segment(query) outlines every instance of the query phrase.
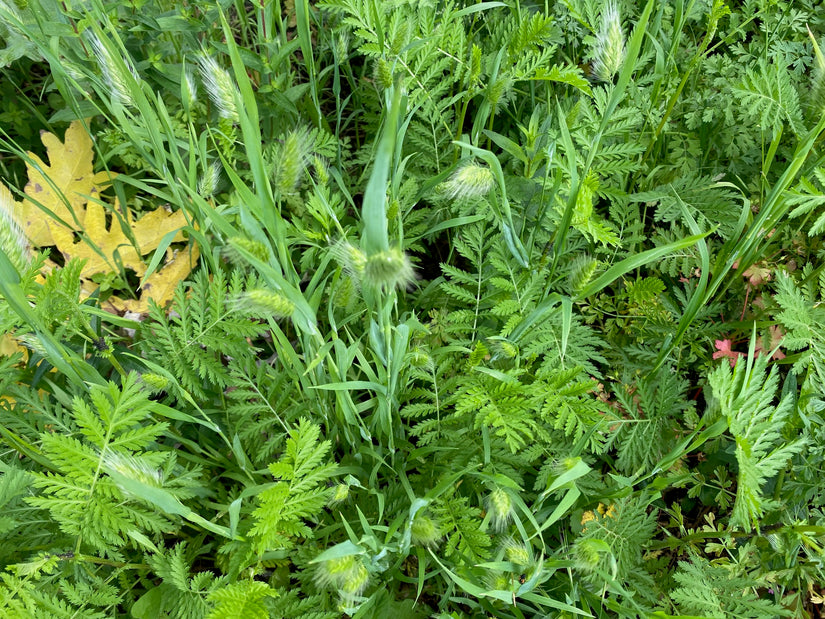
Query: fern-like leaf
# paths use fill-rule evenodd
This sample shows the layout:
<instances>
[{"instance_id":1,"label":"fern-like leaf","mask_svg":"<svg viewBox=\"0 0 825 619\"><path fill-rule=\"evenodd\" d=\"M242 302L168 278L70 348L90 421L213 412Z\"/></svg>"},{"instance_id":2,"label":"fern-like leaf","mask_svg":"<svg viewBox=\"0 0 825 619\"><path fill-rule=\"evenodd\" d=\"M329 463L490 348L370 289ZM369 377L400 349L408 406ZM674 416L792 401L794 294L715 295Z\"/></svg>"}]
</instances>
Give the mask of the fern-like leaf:
<instances>
[{"instance_id":1,"label":"fern-like leaf","mask_svg":"<svg viewBox=\"0 0 825 619\"><path fill-rule=\"evenodd\" d=\"M763 489L766 482L787 466L791 457L801 452L807 441L803 438L789 441L781 434L793 409L793 400L790 394L773 405L779 382L777 368L773 367L766 377L767 355L762 355L751 364L741 357L732 371L728 363L723 363L708 377L714 396L719 402L722 414L728 421L729 429L736 442L736 457L739 469L737 481L737 493L731 519L733 524L749 531L753 528L759 528L759 520L765 510L774 507L775 503L764 496Z\"/></svg>"}]
</instances>

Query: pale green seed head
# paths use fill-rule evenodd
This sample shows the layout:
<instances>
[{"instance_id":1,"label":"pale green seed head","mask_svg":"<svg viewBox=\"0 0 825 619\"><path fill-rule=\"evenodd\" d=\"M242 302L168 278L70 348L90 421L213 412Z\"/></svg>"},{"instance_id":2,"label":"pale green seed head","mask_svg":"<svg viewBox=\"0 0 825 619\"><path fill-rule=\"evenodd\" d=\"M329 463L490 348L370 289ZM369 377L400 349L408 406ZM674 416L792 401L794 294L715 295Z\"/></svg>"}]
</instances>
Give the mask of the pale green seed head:
<instances>
[{"instance_id":1,"label":"pale green seed head","mask_svg":"<svg viewBox=\"0 0 825 619\"><path fill-rule=\"evenodd\" d=\"M814 55L814 61L812 71L812 78L810 100L816 113L820 113L825 114L825 53L823 53L822 48L809 27L806 28L813 47Z\"/></svg>"},{"instance_id":2,"label":"pale green seed head","mask_svg":"<svg viewBox=\"0 0 825 619\"><path fill-rule=\"evenodd\" d=\"M600 565L602 558L601 552L603 543L598 540L589 539L581 541L575 545L575 558L577 566L580 570L587 572L591 571Z\"/></svg>"},{"instance_id":3,"label":"pale green seed head","mask_svg":"<svg viewBox=\"0 0 825 619\"><path fill-rule=\"evenodd\" d=\"M312 146L308 132L304 127L290 132L283 137L282 147L279 152L274 170L275 184L282 195L292 194L298 186L306 169Z\"/></svg>"},{"instance_id":4,"label":"pale green seed head","mask_svg":"<svg viewBox=\"0 0 825 619\"><path fill-rule=\"evenodd\" d=\"M360 595L368 585L369 581L369 574L365 566L359 561L356 569L349 573L347 578L340 587L340 593L345 602L349 602Z\"/></svg>"},{"instance_id":5,"label":"pale green seed head","mask_svg":"<svg viewBox=\"0 0 825 619\"><path fill-rule=\"evenodd\" d=\"M341 62L347 57L350 43L350 37L349 33L342 29L334 43L334 49L336 55Z\"/></svg>"},{"instance_id":6,"label":"pale green seed head","mask_svg":"<svg viewBox=\"0 0 825 619\"><path fill-rule=\"evenodd\" d=\"M322 158L317 155L313 155L313 167L317 184L324 186L328 184L330 179L329 172L327 165L323 158Z\"/></svg>"},{"instance_id":7,"label":"pale green seed head","mask_svg":"<svg viewBox=\"0 0 825 619\"><path fill-rule=\"evenodd\" d=\"M430 371L434 366L434 362L431 356L427 352L427 351L417 346L412 348L408 354L408 360L413 367L420 368L426 368Z\"/></svg>"},{"instance_id":8,"label":"pale green seed head","mask_svg":"<svg viewBox=\"0 0 825 619\"><path fill-rule=\"evenodd\" d=\"M495 179L492 172L488 167L472 162L462 166L445 182L441 184L441 189L447 198L455 200L465 200L484 197L495 187Z\"/></svg>"},{"instance_id":9,"label":"pale green seed head","mask_svg":"<svg viewBox=\"0 0 825 619\"><path fill-rule=\"evenodd\" d=\"M127 108L136 106L131 90L140 82L140 77L129 57L123 57L122 64L115 61L112 53L100 40L96 35L90 36L91 46L102 75L114 99Z\"/></svg>"},{"instance_id":10,"label":"pale green seed head","mask_svg":"<svg viewBox=\"0 0 825 619\"><path fill-rule=\"evenodd\" d=\"M364 266L362 282L377 289L391 290L397 288L405 288L414 282L415 278L413 267L407 255L398 247L368 255Z\"/></svg>"},{"instance_id":11,"label":"pale green seed head","mask_svg":"<svg viewBox=\"0 0 825 619\"><path fill-rule=\"evenodd\" d=\"M509 561L522 567L528 566L532 561L532 557L529 547L510 538L504 542L505 558Z\"/></svg>"},{"instance_id":12,"label":"pale green seed head","mask_svg":"<svg viewBox=\"0 0 825 619\"><path fill-rule=\"evenodd\" d=\"M182 98L185 110L188 112L193 108L197 102L198 86L193 69L190 67L186 69L182 86Z\"/></svg>"},{"instance_id":13,"label":"pale green seed head","mask_svg":"<svg viewBox=\"0 0 825 619\"><path fill-rule=\"evenodd\" d=\"M219 66L216 60L210 56L204 54L199 59L199 67L204 86L210 98L217 109L220 116L229 119L237 123L239 119L235 96L237 90L229 73Z\"/></svg>"},{"instance_id":14,"label":"pale green seed head","mask_svg":"<svg viewBox=\"0 0 825 619\"><path fill-rule=\"evenodd\" d=\"M349 496L349 486L344 483L338 483L334 488L332 495L328 501L328 505L335 505L344 502Z\"/></svg>"},{"instance_id":15,"label":"pale green seed head","mask_svg":"<svg viewBox=\"0 0 825 619\"><path fill-rule=\"evenodd\" d=\"M388 61L382 57L380 57L375 61L374 70L374 80L377 87L382 90L385 90L394 85L394 77L392 67Z\"/></svg>"},{"instance_id":16,"label":"pale green seed head","mask_svg":"<svg viewBox=\"0 0 825 619\"><path fill-rule=\"evenodd\" d=\"M215 195L220 185L221 173L222 168L220 162L216 161L206 168L198 184L198 193L203 197L210 197Z\"/></svg>"},{"instance_id":17,"label":"pale green seed head","mask_svg":"<svg viewBox=\"0 0 825 619\"><path fill-rule=\"evenodd\" d=\"M277 317L287 317L291 316L295 309L294 304L288 299L280 293L262 288L247 291L236 300L236 306L239 310L258 315L269 315Z\"/></svg>"},{"instance_id":18,"label":"pale green seed head","mask_svg":"<svg viewBox=\"0 0 825 619\"><path fill-rule=\"evenodd\" d=\"M320 562L317 566L315 576L315 580L319 587L326 588L339 588L347 579L350 573L357 568L358 560L357 556L352 555L335 558Z\"/></svg>"},{"instance_id":19,"label":"pale green seed head","mask_svg":"<svg viewBox=\"0 0 825 619\"><path fill-rule=\"evenodd\" d=\"M345 272L360 282L366 268L367 258L363 251L346 241L340 241L333 246L331 251L336 261L341 265Z\"/></svg>"},{"instance_id":20,"label":"pale green seed head","mask_svg":"<svg viewBox=\"0 0 825 619\"><path fill-rule=\"evenodd\" d=\"M436 545L442 537L439 523L427 515L418 514L413 521L411 528L411 540L414 545L428 547Z\"/></svg>"},{"instance_id":21,"label":"pale green seed head","mask_svg":"<svg viewBox=\"0 0 825 619\"><path fill-rule=\"evenodd\" d=\"M604 81L611 81L621 68L625 58L625 42L621 22L621 17L616 3L612 1L606 4L602 10L600 28L597 34L594 52L593 71L598 78Z\"/></svg>"},{"instance_id":22,"label":"pale green seed head","mask_svg":"<svg viewBox=\"0 0 825 619\"><path fill-rule=\"evenodd\" d=\"M228 239L228 245L225 249L226 257L235 264L246 264L246 260L240 250L243 250L262 262L267 263L270 257L270 250L265 244L245 237L232 237Z\"/></svg>"},{"instance_id":23,"label":"pale green seed head","mask_svg":"<svg viewBox=\"0 0 825 619\"><path fill-rule=\"evenodd\" d=\"M0 182L0 251L4 252L19 273L25 272L31 261L31 256L28 239L14 216L15 208L15 202L11 192Z\"/></svg>"},{"instance_id":24,"label":"pale green seed head","mask_svg":"<svg viewBox=\"0 0 825 619\"><path fill-rule=\"evenodd\" d=\"M512 498L506 490L496 487L491 492L487 498L487 508L490 519L491 528L495 531L502 531L507 527L512 519L514 512L514 508Z\"/></svg>"},{"instance_id":25,"label":"pale green seed head","mask_svg":"<svg viewBox=\"0 0 825 619\"><path fill-rule=\"evenodd\" d=\"M509 575L499 572L491 572L484 579L488 589L500 591L507 591L512 589L513 585L513 577Z\"/></svg>"},{"instance_id":26,"label":"pale green seed head","mask_svg":"<svg viewBox=\"0 0 825 619\"><path fill-rule=\"evenodd\" d=\"M168 387L170 382L167 378L157 374L151 373L145 373L141 375L142 382L153 392L158 392L166 390Z\"/></svg>"},{"instance_id":27,"label":"pale green seed head","mask_svg":"<svg viewBox=\"0 0 825 619\"><path fill-rule=\"evenodd\" d=\"M152 466L136 457L108 451L106 451L101 458L101 465L104 470L111 474L113 473L134 481L150 486L161 488L163 484L163 475L160 469Z\"/></svg>"},{"instance_id":28,"label":"pale green seed head","mask_svg":"<svg viewBox=\"0 0 825 619\"><path fill-rule=\"evenodd\" d=\"M369 583L369 573L358 555L347 555L349 556L335 558L320 562L316 567L315 582L320 588L333 589L337 590L345 602L350 602L356 597L360 595Z\"/></svg>"}]
</instances>

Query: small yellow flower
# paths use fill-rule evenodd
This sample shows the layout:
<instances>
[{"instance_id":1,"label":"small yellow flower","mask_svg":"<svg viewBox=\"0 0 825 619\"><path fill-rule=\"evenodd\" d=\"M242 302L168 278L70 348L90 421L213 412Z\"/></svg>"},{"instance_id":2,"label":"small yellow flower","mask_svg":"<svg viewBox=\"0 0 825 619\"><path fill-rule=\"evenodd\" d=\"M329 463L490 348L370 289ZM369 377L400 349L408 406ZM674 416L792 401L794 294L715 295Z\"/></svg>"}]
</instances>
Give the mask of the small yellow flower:
<instances>
[{"instance_id":1,"label":"small yellow flower","mask_svg":"<svg viewBox=\"0 0 825 619\"><path fill-rule=\"evenodd\" d=\"M615 504L611 504L608 508L604 515L606 516L604 517L614 518L615 520L616 515L616 511Z\"/></svg>"}]
</instances>

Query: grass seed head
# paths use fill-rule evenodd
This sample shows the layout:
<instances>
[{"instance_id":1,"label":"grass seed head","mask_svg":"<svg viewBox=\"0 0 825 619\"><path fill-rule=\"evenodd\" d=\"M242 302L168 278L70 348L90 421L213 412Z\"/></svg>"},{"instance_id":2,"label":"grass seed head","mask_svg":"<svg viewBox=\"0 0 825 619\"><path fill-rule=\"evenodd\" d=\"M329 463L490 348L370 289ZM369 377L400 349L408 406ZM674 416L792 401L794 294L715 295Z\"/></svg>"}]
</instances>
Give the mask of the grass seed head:
<instances>
[{"instance_id":1,"label":"grass seed head","mask_svg":"<svg viewBox=\"0 0 825 619\"><path fill-rule=\"evenodd\" d=\"M319 588L337 589L344 603L350 603L363 592L369 582L369 573L358 555L350 555L334 558L318 563L315 574L315 581Z\"/></svg>"},{"instance_id":2,"label":"grass seed head","mask_svg":"<svg viewBox=\"0 0 825 619\"><path fill-rule=\"evenodd\" d=\"M198 90L198 84L195 78L194 71L191 67L188 67L185 72L182 87L183 102L186 110L188 112L193 109L197 102Z\"/></svg>"},{"instance_id":3,"label":"grass seed head","mask_svg":"<svg viewBox=\"0 0 825 619\"><path fill-rule=\"evenodd\" d=\"M496 486L487 497L487 510L490 517L491 528L495 531L502 531L509 525L514 513L514 507L512 498L506 490Z\"/></svg>"},{"instance_id":4,"label":"grass seed head","mask_svg":"<svg viewBox=\"0 0 825 619\"><path fill-rule=\"evenodd\" d=\"M411 540L414 545L429 547L436 545L442 537L439 523L427 515L417 514L411 526Z\"/></svg>"},{"instance_id":5,"label":"grass seed head","mask_svg":"<svg viewBox=\"0 0 825 619\"><path fill-rule=\"evenodd\" d=\"M625 42L621 22L621 17L617 5L613 0L603 5L600 28L597 34L594 52L593 69L596 76L603 81L611 81L624 63L625 55Z\"/></svg>"},{"instance_id":6,"label":"grass seed head","mask_svg":"<svg viewBox=\"0 0 825 619\"><path fill-rule=\"evenodd\" d=\"M237 265L246 265L247 261L243 254L240 250L243 250L262 262L267 263L270 258L270 250L265 244L246 237L241 236L228 238L228 244L224 250L226 257L232 262Z\"/></svg>"},{"instance_id":7,"label":"grass seed head","mask_svg":"<svg viewBox=\"0 0 825 619\"><path fill-rule=\"evenodd\" d=\"M341 241L332 246L333 257L341 265L345 272L356 279L359 283L364 274L367 261L366 256L362 250L346 241Z\"/></svg>"},{"instance_id":8,"label":"grass seed head","mask_svg":"<svg viewBox=\"0 0 825 619\"><path fill-rule=\"evenodd\" d=\"M287 317L291 316L295 309L294 304L280 293L274 291L258 288L260 289L252 289L239 296L235 301L236 309L256 315L266 315L278 317Z\"/></svg>"},{"instance_id":9,"label":"grass seed head","mask_svg":"<svg viewBox=\"0 0 825 619\"><path fill-rule=\"evenodd\" d=\"M407 287L414 282L415 278L413 267L407 255L401 250L397 248L391 248L387 250L378 252L368 256L364 268L363 282L373 287L388 290Z\"/></svg>"},{"instance_id":10,"label":"grass seed head","mask_svg":"<svg viewBox=\"0 0 825 619\"><path fill-rule=\"evenodd\" d=\"M141 380L147 388L154 393L165 391L169 386L170 382L167 378L157 374L151 373L143 373L141 376Z\"/></svg>"},{"instance_id":11,"label":"grass seed head","mask_svg":"<svg viewBox=\"0 0 825 619\"><path fill-rule=\"evenodd\" d=\"M504 552L507 560L522 567L528 566L532 561L530 549L522 543L517 542L512 538L508 538L504 543Z\"/></svg>"},{"instance_id":12,"label":"grass seed head","mask_svg":"<svg viewBox=\"0 0 825 619\"><path fill-rule=\"evenodd\" d=\"M162 472L159 468L154 467L134 456L118 453L111 451L105 451L101 459L101 464L103 469L110 473L115 473L130 480L136 481L149 486L158 487L163 487L163 477Z\"/></svg>"},{"instance_id":13,"label":"grass seed head","mask_svg":"<svg viewBox=\"0 0 825 619\"><path fill-rule=\"evenodd\" d=\"M339 483L333 488L332 493L328 501L328 505L337 505L346 501L350 493L349 489L351 488L345 483Z\"/></svg>"},{"instance_id":14,"label":"grass seed head","mask_svg":"<svg viewBox=\"0 0 825 619\"><path fill-rule=\"evenodd\" d=\"M276 186L282 195L287 195L295 192L306 169L312 147L312 143L306 129L302 128L288 132L283 139L283 143L274 171Z\"/></svg>"},{"instance_id":15,"label":"grass seed head","mask_svg":"<svg viewBox=\"0 0 825 619\"><path fill-rule=\"evenodd\" d=\"M28 239L14 216L15 204L12 194L4 185L0 184L0 251L4 252L19 273L24 272L31 262L31 254Z\"/></svg>"},{"instance_id":16,"label":"grass seed head","mask_svg":"<svg viewBox=\"0 0 825 619\"><path fill-rule=\"evenodd\" d=\"M108 48L96 35L92 35L90 39L93 52L106 84L113 98L125 107L135 107L135 102L132 89L139 86L141 79L131 60L127 56L123 56L122 64L115 61L114 57Z\"/></svg>"},{"instance_id":17,"label":"grass seed head","mask_svg":"<svg viewBox=\"0 0 825 619\"><path fill-rule=\"evenodd\" d=\"M447 198L455 200L466 200L485 196L492 190L495 184L495 180L492 171L487 167L474 162L463 165L446 181L442 184L441 188Z\"/></svg>"},{"instance_id":18,"label":"grass seed head","mask_svg":"<svg viewBox=\"0 0 825 619\"><path fill-rule=\"evenodd\" d=\"M203 197L210 197L215 195L220 185L221 173L221 165L218 161L214 161L211 165L207 166L198 183L198 193Z\"/></svg>"},{"instance_id":19,"label":"grass seed head","mask_svg":"<svg viewBox=\"0 0 825 619\"><path fill-rule=\"evenodd\" d=\"M217 109L220 117L229 119L238 123L239 116L236 104L236 88L232 79L227 71L220 67L215 59L208 55L204 54L199 57L199 67L204 86L211 100Z\"/></svg>"}]
</instances>

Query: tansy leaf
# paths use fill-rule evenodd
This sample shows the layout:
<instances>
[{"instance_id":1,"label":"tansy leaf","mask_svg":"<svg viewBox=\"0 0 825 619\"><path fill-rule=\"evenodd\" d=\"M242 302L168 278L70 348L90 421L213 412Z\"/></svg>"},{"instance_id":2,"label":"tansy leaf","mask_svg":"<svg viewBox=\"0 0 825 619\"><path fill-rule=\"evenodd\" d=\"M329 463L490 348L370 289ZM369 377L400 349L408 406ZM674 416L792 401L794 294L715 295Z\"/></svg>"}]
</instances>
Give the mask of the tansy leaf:
<instances>
[{"instance_id":1,"label":"tansy leaf","mask_svg":"<svg viewBox=\"0 0 825 619\"><path fill-rule=\"evenodd\" d=\"M47 216L39 205L49 210L57 218L74 230L79 230L83 224L85 212L84 207L88 200L87 196L98 197L101 190L109 185L113 176L107 172L93 173L93 154L91 138L80 121L73 121L67 130L63 142L54 134L43 132L40 139L46 147L50 165L45 164L35 153L28 153L32 161L26 161L29 181L25 188L25 193L31 199L20 203L16 216L33 245L42 247L55 244L51 232L62 227Z\"/></svg>"}]
</instances>

